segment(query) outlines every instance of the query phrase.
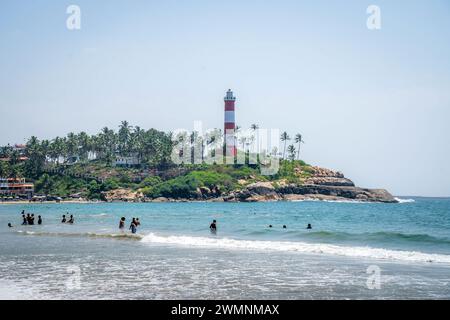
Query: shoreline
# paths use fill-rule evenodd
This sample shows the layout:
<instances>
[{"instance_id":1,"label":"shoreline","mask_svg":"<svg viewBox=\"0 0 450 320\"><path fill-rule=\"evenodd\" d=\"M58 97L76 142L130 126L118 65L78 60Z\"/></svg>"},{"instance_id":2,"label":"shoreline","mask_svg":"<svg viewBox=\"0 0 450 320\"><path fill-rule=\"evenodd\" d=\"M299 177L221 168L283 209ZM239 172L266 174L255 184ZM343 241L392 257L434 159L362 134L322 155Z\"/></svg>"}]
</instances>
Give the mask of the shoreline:
<instances>
[{"instance_id":1,"label":"shoreline","mask_svg":"<svg viewBox=\"0 0 450 320\"><path fill-rule=\"evenodd\" d=\"M11 201L6 201L0 202L0 205L45 205L50 204L54 205L61 204L98 204L121 203L140 204L151 203L257 203L280 202L322 202L345 203L366 204L370 203L375 204L393 204L379 201L367 201L343 198L339 198L305 197L303 198L291 199L287 198L281 199L272 199L252 201L225 201L222 199L217 198L209 199L198 199L194 200L188 199L171 199L159 200L157 199L141 201L128 201L122 200L106 201L74 200L48 201L39 201L31 202L27 200ZM394 204L402 203L400 200Z\"/></svg>"}]
</instances>

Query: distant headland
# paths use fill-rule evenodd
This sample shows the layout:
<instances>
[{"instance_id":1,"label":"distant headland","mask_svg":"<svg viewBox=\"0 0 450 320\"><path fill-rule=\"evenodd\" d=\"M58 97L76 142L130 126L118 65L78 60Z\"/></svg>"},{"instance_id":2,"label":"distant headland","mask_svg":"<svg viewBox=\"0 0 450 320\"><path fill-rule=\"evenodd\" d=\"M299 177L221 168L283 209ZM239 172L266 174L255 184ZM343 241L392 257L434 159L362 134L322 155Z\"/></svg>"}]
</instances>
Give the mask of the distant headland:
<instances>
[{"instance_id":1,"label":"distant headland","mask_svg":"<svg viewBox=\"0 0 450 320\"><path fill-rule=\"evenodd\" d=\"M153 129L145 130L137 126L132 126L126 121L121 121L118 132L105 126L98 134L90 135L85 132L71 133L64 137L57 137L51 140L40 140L33 135L25 145L8 145L0 148L0 201L26 200L31 201L160 201L204 201L245 202L285 200L292 201L308 200L357 201L395 203L396 199L384 189L361 189L339 172L310 165L301 160L301 149L304 142L301 132L292 137L286 131L274 130L269 134L256 123L245 129L236 124L236 96L228 89L224 98L224 129L214 128L204 132L200 130L164 132Z\"/></svg>"},{"instance_id":2,"label":"distant headland","mask_svg":"<svg viewBox=\"0 0 450 320\"><path fill-rule=\"evenodd\" d=\"M174 164L171 158L178 145L172 134L159 131L154 129L144 130L138 127L131 128L125 120L117 133L108 128L103 128L99 134L90 136L83 132L78 134L70 133L65 137L58 137L50 141L31 137L25 145L5 146L0 149L0 168L1 186L0 201L7 202L19 200L32 201L117 201L138 202L199 201L249 202L282 200L291 201L312 200L353 201L394 203L398 201L386 190L378 189L368 189L356 187L352 181L339 172L310 165L296 158L298 154L290 146L288 155L279 157L279 169L274 175L261 175L261 163L250 163L251 153L237 149L245 159L245 164L188 163ZM190 144L199 136L188 140Z\"/></svg>"}]
</instances>

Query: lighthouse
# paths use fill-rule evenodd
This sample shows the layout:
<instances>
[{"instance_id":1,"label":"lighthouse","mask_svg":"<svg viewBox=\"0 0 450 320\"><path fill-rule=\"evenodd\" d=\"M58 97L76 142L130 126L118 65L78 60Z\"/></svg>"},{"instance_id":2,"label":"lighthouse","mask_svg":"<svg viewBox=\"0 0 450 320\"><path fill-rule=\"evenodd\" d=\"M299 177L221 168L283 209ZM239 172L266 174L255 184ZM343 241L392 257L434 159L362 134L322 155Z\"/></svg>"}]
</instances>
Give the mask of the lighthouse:
<instances>
[{"instance_id":1,"label":"lighthouse","mask_svg":"<svg viewBox=\"0 0 450 320\"><path fill-rule=\"evenodd\" d=\"M235 103L236 97L233 96L233 93L230 88L226 93L224 100L225 104L224 121L224 140L225 144L226 156L234 156L237 154L235 132L236 127L235 124Z\"/></svg>"}]
</instances>

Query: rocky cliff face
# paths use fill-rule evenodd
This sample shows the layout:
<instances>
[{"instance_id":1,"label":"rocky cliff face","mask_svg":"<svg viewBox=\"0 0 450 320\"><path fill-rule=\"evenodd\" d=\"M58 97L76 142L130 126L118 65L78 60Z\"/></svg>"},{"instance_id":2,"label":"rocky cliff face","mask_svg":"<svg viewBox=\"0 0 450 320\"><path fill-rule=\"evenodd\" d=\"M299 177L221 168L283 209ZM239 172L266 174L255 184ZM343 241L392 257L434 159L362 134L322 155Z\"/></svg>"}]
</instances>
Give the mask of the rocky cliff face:
<instances>
[{"instance_id":1,"label":"rocky cliff face","mask_svg":"<svg viewBox=\"0 0 450 320\"><path fill-rule=\"evenodd\" d=\"M136 202L141 201L144 197L142 193L133 191L129 189L114 189L116 190L106 191L108 192L103 192L102 195L106 201L111 202L115 201L130 202Z\"/></svg>"},{"instance_id":2,"label":"rocky cliff face","mask_svg":"<svg viewBox=\"0 0 450 320\"><path fill-rule=\"evenodd\" d=\"M348 200L374 202L393 203L398 202L389 192L383 189L369 189L356 187L350 179L344 177L342 173L318 167L313 167L308 169L311 175L301 184L294 184L278 183L276 188L272 182L259 182L251 184L242 190L230 193L228 196L224 197L224 201L237 201L250 202L261 201L284 200L304 200L308 199L323 200L332 200L341 201Z\"/></svg>"}]
</instances>

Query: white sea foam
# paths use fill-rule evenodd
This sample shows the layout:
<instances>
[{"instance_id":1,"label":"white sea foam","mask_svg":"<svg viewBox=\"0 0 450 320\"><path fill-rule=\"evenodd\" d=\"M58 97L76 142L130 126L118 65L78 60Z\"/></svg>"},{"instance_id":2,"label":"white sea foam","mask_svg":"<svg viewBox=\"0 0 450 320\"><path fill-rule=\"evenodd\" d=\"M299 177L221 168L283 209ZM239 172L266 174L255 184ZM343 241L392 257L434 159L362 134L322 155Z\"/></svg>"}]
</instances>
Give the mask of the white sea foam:
<instances>
[{"instance_id":1,"label":"white sea foam","mask_svg":"<svg viewBox=\"0 0 450 320\"><path fill-rule=\"evenodd\" d=\"M102 213L98 214L94 214L90 215L92 217L101 217L108 216L108 214L106 213Z\"/></svg>"},{"instance_id":2,"label":"white sea foam","mask_svg":"<svg viewBox=\"0 0 450 320\"><path fill-rule=\"evenodd\" d=\"M337 203L343 203L362 204L366 204L375 203L377 202L372 202L357 200L348 199L344 200L332 200L324 199L308 198L304 198L306 199L296 200L287 200L290 202L318 202Z\"/></svg>"},{"instance_id":3,"label":"white sea foam","mask_svg":"<svg viewBox=\"0 0 450 320\"><path fill-rule=\"evenodd\" d=\"M14 282L9 280L0 279L0 300L24 300L35 299L35 295L30 285L26 286L25 284L21 286Z\"/></svg>"},{"instance_id":4,"label":"white sea foam","mask_svg":"<svg viewBox=\"0 0 450 320\"><path fill-rule=\"evenodd\" d=\"M400 203L412 203L416 201L413 199L403 199L396 197L395 196L395 200L396 200Z\"/></svg>"},{"instance_id":5,"label":"white sea foam","mask_svg":"<svg viewBox=\"0 0 450 320\"><path fill-rule=\"evenodd\" d=\"M422 253L423 252L392 250L379 248L363 247L353 247L332 245L328 244L280 241L239 240L226 238L213 238L185 236L162 236L151 233L143 237L142 242L197 247L214 248L250 250L296 252L311 254L323 254L336 255L357 258L362 258L403 261L410 262L433 262L450 264L450 255Z\"/></svg>"},{"instance_id":6,"label":"white sea foam","mask_svg":"<svg viewBox=\"0 0 450 320\"><path fill-rule=\"evenodd\" d=\"M145 236L138 234L133 234L125 232L115 233L100 233L88 232L84 233L68 232L67 233L63 232L43 232L27 231L19 230L15 232L27 235L38 236L43 236L66 237L80 237L103 238L123 239L134 240L140 240Z\"/></svg>"}]
</instances>

